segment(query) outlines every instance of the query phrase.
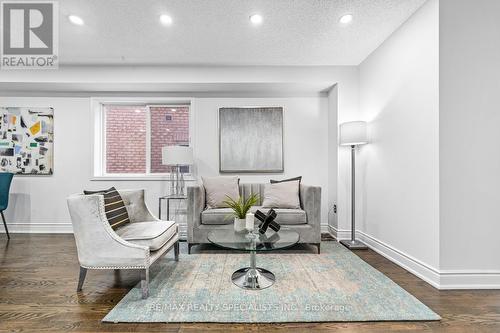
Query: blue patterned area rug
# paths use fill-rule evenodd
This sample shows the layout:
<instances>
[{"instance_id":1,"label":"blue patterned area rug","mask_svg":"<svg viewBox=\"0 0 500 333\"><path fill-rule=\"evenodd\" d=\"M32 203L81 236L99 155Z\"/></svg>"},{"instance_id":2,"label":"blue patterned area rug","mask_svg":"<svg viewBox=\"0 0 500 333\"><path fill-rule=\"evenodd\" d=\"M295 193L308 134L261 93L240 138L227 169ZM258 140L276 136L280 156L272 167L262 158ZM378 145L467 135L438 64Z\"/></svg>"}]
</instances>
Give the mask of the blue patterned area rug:
<instances>
[{"instance_id":1,"label":"blue patterned area rug","mask_svg":"<svg viewBox=\"0 0 500 333\"><path fill-rule=\"evenodd\" d=\"M322 242L322 254L285 252L257 254L257 266L271 270L276 275L276 283L269 288L257 291L242 290L229 280L234 271L249 264L249 255L244 253L223 253L181 254L180 261L176 262L169 256L156 265L150 285L150 297L142 301L140 286L133 288L112 310L102 321L107 322L166 322L269 323L292 322L402 321L440 320L439 316L387 277L336 242Z\"/></svg>"}]
</instances>

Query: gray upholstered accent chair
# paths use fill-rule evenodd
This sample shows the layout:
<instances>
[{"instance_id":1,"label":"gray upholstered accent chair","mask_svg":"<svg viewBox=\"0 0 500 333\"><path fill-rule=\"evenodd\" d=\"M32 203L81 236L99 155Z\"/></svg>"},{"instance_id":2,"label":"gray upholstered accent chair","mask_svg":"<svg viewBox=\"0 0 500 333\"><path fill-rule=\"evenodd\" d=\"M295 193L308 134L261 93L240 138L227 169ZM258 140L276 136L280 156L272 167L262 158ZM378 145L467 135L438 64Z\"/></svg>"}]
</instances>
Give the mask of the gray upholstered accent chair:
<instances>
[{"instance_id":1,"label":"gray upholstered accent chair","mask_svg":"<svg viewBox=\"0 0 500 333\"><path fill-rule=\"evenodd\" d=\"M305 185L301 183L299 193L301 205L301 209L275 209L278 215L276 221L284 227L298 232L300 237L299 243L305 243L317 245L318 253L320 252L321 233L321 187ZM230 208L207 209L205 198L205 189L202 184L187 187L187 216L188 230L187 228L188 252L190 253L191 247L200 244L209 243L207 236L210 231L216 229L233 229L233 219L227 217L231 212ZM252 194L259 194L260 198L259 206L252 207L251 211L255 211L258 209L265 213L269 210L261 207L262 201L264 197L264 184L260 183L240 183L239 187L240 193L245 199Z\"/></svg>"},{"instance_id":2,"label":"gray upholstered accent chair","mask_svg":"<svg viewBox=\"0 0 500 333\"><path fill-rule=\"evenodd\" d=\"M124 225L116 230L112 229L106 217L104 209L104 196L98 194L88 195L78 194L68 197L67 201L72 221L80 266L80 273L77 291L81 291L86 274L87 269L130 269L141 270L141 279L142 297L147 298L149 294L149 267L171 249L174 249L176 262L179 255L179 242L178 227L175 222L159 220L153 216L147 207L144 200L144 190L120 190L119 192L127 209L131 223Z\"/></svg>"}]
</instances>

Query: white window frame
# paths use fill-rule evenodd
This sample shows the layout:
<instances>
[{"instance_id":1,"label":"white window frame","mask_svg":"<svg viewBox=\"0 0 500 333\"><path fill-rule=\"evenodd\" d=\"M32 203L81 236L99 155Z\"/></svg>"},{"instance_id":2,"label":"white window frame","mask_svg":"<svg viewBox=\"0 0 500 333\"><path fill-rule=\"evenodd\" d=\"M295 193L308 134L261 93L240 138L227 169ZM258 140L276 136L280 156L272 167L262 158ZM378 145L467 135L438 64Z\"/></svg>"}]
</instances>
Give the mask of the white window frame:
<instances>
[{"instance_id":1,"label":"white window frame","mask_svg":"<svg viewBox=\"0 0 500 333\"><path fill-rule=\"evenodd\" d=\"M91 98L91 112L93 127L93 160L91 180L170 180L170 173L150 173L151 141L150 107L162 107L189 106L189 135L188 142L190 147L193 147L194 119L193 104L191 99L181 98ZM110 174L106 173L106 151L105 118L104 105L141 105L146 107L147 116L146 129L146 173L142 173L134 174L130 173L122 174ZM186 180L195 180L192 166L189 173L183 175Z\"/></svg>"}]
</instances>

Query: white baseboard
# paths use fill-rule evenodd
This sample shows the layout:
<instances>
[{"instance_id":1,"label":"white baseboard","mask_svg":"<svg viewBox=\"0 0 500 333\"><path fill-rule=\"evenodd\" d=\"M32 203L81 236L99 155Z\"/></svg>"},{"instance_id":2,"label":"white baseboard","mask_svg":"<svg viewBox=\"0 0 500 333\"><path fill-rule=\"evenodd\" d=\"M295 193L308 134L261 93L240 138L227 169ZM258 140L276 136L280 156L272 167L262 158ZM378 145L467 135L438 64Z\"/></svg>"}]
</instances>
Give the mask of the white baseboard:
<instances>
[{"instance_id":1,"label":"white baseboard","mask_svg":"<svg viewBox=\"0 0 500 333\"><path fill-rule=\"evenodd\" d=\"M23 223L7 223L9 233L73 233L72 223ZM0 233L5 233L3 226L4 225L0 225Z\"/></svg>"},{"instance_id":2,"label":"white baseboard","mask_svg":"<svg viewBox=\"0 0 500 333\"><path fill-rule=\"evenodd\" d=\"M430 284L434 287L440 289L440 274L439 270L397 249L361 231L357 230L356 233L357 239L362 241L373 250L408 271Z\"/></svg>"},{"instance_id":3,"label":"white baseboard","mask_svg":"<svg viewBox=\"0 0 500 333\"><path fill-rule=\"evenodd\" d=\"M348 230L339 230L336 228L330 225L328 225L329 230L330 234L338 240L345 239L349 239L350 237L350 231Z\"/></svg>"},{"instance_id":4,"label":"white baseboard","mask_svg":"<svg viewBox=\"0 0 500 333\"><path fill-rule=\"evenodd\" d=\"M9 232L14 233L72 233L73 231L71 223L8 223ZM179 227L180 239L187 239L187 223L179 223ZM327 233L331 232L327 224L321 224L321 233ZM0 233L4 233L3 226L0 226Z\"/></svg>"},{"instance_id":5,"label":"white baseboard","mask_svg":"<svg viewBox=\"0 0 500 333\"><path fill-rule=\"evenodd\" d=\"M331 227L327 224L321 224L321 231L322 235L324 233L331 233L330 228Z\"/></svg>"},{"instance_id":6,"label":"white baseboard","mask_svg":"<svg viewBox=\"0 0 500 333\"><path fill-rule=\"evenodd\" d=\"M500 271L498 270L493 271L471 270L441 270L440 275L440 285L439 289L447 290L456 289L500 289Z\"/></svg>"},{"instance_id":7,"label":"white baseboard","mask_svg":"<svg viewBox=\"0 0 500 333\"><path fill-rule=\"evenodd\" d=\"M57 234L59 233L64 234L69 233L73 233L72 223L41 223L8 223L7 225L10 233L45 233L43 234L52 233ZM180 239L187 239L187 224L179 224ZM3 226L4 225L0 225L0 233L5 233Z\"/></svg>"},{"instance_id":8,"label":"white baseboard","mask_svg":"<svg viewBox=\"0 0 500 333\"><path fill-rule=\"evenodd\" d=\"M461 289L500 289L500 270L439 270L411 256L376 238L361 231L357 230L356 233L357 239L361 240L371 249L438 289L442 290ZM330 225L331 234L335 236L337 240L349 239L351 234L350 230L338 230Z\"/></svg>"}]
</instances>

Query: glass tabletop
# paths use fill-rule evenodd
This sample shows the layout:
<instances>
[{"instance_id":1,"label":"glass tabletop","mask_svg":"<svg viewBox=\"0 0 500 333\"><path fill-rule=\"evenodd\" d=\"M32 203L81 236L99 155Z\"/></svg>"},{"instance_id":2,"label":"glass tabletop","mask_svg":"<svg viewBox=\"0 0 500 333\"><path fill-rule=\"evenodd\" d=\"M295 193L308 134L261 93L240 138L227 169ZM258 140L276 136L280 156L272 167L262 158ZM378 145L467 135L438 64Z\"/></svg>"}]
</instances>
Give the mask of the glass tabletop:
<instances>
[{"instance_id":1,"label":"glass tabletop","mask_svg":"<svg viewBox=\"0 0 500 333\"><path fill-rule=\"evenodd\" d=\"M223 248L245 251L268 251L290 247L299 242L299 234L292 230L281 228L278 233L270 229L264 234L260 234L257 229L252 232L245 231L241 233L233 231L235 229L220 229L209 232L208 239L211 243Z\"/></svg>"}]
</instances>

